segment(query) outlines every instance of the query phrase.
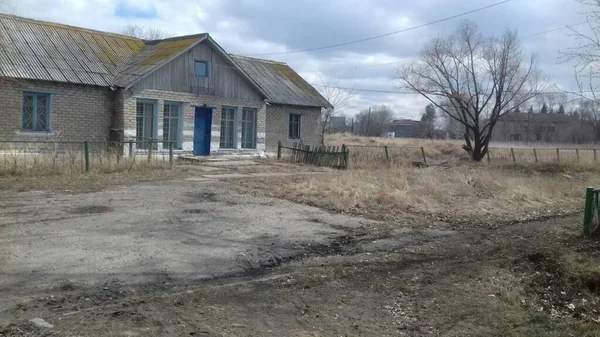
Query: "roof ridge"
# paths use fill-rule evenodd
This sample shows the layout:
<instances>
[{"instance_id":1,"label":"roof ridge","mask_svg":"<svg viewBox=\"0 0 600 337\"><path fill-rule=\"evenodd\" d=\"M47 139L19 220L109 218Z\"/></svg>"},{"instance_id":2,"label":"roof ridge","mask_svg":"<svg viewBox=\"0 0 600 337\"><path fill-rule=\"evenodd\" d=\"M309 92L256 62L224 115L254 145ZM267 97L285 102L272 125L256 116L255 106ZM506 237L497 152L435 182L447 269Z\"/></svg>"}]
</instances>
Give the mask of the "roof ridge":
<instances>
[{"instance_id":1,"label":"roof ridge","mask_svg":"<svg viewBox=\"0 0 600 337\"><path fill-rule=\"evenodd\" d=\"M55 26L72 29L76 29L85 31L89 32L105 34L105 35L114 36L122 38L126 38L142 42L146 42L144 40L132 36L110 32L93 29L82 27L75 26L59 23L48 21L41 20L19 16L10 14L6 14L0 13L0 17L15 19L23 21L27 21L50 26Z\"/></svg>"},{"instance_id":2,"label":"roof ridge","mask_svg":"<svg viewBox=\"0 0 600 337\"><path fill-rule=\"evenodd\" d=\"M234 54L228 54L232 57L245 59L258 61L261 62L268 63L279 64L288 65L286 62L270 60L257 58Z\"/></svg>"},{"instance_id":3,"label":"roof ridge","mask_svg":"<svg viewBox=\"0 0 600 337\"><path fill-rule=\"evenodd\" d=\"M185 35L179 36L175 36L167 38L154 40L142 40L147 44L156 44L154 43L173 41L187 39L196 38L200 38L205 37L210 35L207 33L198 33L196 34Z\"/></svg>"}]
</instances>

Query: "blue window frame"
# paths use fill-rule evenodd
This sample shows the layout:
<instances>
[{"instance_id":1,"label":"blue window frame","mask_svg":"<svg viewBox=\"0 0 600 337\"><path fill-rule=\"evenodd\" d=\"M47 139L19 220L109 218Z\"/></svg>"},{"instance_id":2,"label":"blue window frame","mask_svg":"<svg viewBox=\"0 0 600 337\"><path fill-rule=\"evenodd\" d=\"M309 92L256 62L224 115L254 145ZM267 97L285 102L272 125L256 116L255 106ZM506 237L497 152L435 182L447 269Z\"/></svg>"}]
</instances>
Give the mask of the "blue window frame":
<instances>
[{"instance_id":1,"label":"blue window frame","mask_svg":"<svg viewBox=\"0 0 600 337\"><path fill-rule=\"evenodd\" d=\"M168 150L169 146L169 142L174 142L174 149L182 149L182 140L181 142L182 134L182 104L177 102L173 102L165 101L163 111L163 148Z\"/></svg>"},{"instance_id":2,"label":"blue window frame","mask_svg":"<svg viewBox=\"0 0 600 337\"><path fill-rule=\"evenodd\" d=\"M22 122L21 129L27 131L50 131L50 119L51 95L47 93L25 92L23 94L22 117Z\"/></svg>"},{"instance_id":3,"label":"blue window frame","mask_svg":"<svg viewBox=\"0 0 600 337\"><path fill-rule=\"evenodd\" d=\"M195 76L200 77L208 77L208 63L204 61L195 61L194 64L194 72Z\"/></svg>"}]
</instances>

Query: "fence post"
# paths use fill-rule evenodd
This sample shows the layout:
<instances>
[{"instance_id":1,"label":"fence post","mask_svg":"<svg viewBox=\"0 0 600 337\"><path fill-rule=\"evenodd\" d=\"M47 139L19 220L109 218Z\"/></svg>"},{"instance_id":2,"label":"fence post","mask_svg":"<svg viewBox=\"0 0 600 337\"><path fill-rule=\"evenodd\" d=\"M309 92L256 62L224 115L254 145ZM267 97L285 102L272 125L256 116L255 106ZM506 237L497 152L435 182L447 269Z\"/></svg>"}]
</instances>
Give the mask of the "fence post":
<instances>
[{"instance_id":1,"label":"fence post","mask_svg":"<svg viewBox=\"0 0 600 337\"><path fill-rule=\"evenodd\" d=\"M151 160L153 149L153 142L151 141L147 142L149 143L148 150L148 162L151 162Z\"/></svg>"},{"instance_id":2,"label":"fence post","mask_svg":"<svg viewBox=\"0 0 600 337\"><path fill-rule=\"evenodd\" d=\"M592 228L593 212L594 191L594 187L587 187L586 190L585 206L584 213L583 234L588 237L591 233Z\"/></svg>"},{"instance_id":3,"label":"fence post","mask_svg":"<svg viewBox=\"0 0 600 337\"><path fill-rule=\"evenodd\" d=\"M282 146L281 141L278 141L277 159L280 160L281 158L281 154Z\"/></svg>"},{"instance_id":4,"label":"fence post","mask_svg":"<svg viewBox=\"0 0 600 337\"><path fill-rule=\"evenodd\" d=\"M174 147L174 142L170 141L172 142L169 142L169 161L170 169L173 169L174 161L174 157L173 153Z\"/></svg>"},{"instance_id":5,"label":"fence post","mask_svg":"<svg viewBox=\"0 0 600 337\"><path fill-rule=\"evenodd\" d=\"M594 161L598 160L597 159L597 156L596 149L593 149L594 157Z\"/></svg>"},{"instance_id":6,"label":"fence post","mask_svg":"<svg viewBox=\"0 0 600 337\"><path fill-rule=\"evenodd\" d=\"M423 160L424 167L425 166L427 166L426 156L425 154L424 147L421 147L421 152Z\"/></svg>"},{"instance_id":7,"label":"fence post","mask_svg":"<svg viewBox=\"0 0 600 337\"><path fill-rule=\"evenodd\" d=\"M385 154L386 156L386 160L389 160L389 156L388 149L387 145L384 145Z\"/></svg>"},{"instance_id":8,"label":"fence post","mask_svg":"<svg viewBox=\"0 0 600 337\"><path fill-rule=\"evenodd\" d=\"M533 148L534 158L535 158L535 162L538 163L538 157L537 155L536 148Z\"/></svg>"},{"instance_id":9,"label":"fence post","mask_svg":"<svg viewBox=\"0 0 600 337\"><path fill-rule=\"evenodd\" d=\"M487 153L487 161L489 165L491 160L490 157L490 149L488 146Z\"/></svg>"},{"instance_id":10,"label":"fence post","mask_svg":"<svg viewBox=\"0 0 600 337\"><path fill-rule=\"evenodd\" d=\"M511 146L510 151L511 149L511 154L513 163L517 162L516 161L515 154L514 155L514 150Z\"/></svg>"},{"instance_id":11,"label":"fence post","mask_svg":"<svg viewBox=\"0 0 600 337\"><path fill-rule=\"evenodd\" d=\"M349 149L345 149L344 154L344 161L346 163L344 163L346 171L349 167L349 159L350 161L349 153Z\"/></svg>"},{"instance_id":12,"label":"fence post","mask_svg":"<svg viewBox=\"0 0 600 337\"><path fill-rule=\"evenodd\" d=\"M556 148L557 157L557 161L560 162L560 157L559 148Z\"/></svg>"},{"instance_id":13,"label":"fence post","mask_svg":"<svg viewBox=\"0 0 600 337\"><path fill-rule=\"evenodd\" d=\"M133 157L133 141L131 140L129 140L129 157Z\"/></svg>"},{"instance_id":14,"label":"fence post","mask_svg":"<svg viewBox=\"0 0 600 337\"><path fill-rule=\"evenodd\" d=\"M87 141L84 141L84 149L85 167L85 171L88 172L89 172L90 165L89 160L89 146Z\"/></svg>"},{"instance_id":15,"label":"fence post","mask_svg":"<svg viewBox=\"0 0 600 337\"><path fill-rule=\"evenodd\" d=\"M580 158L579 155L579 150L580 149L576 148L576 159L578 162Z\"/></svg>"}]
</instances>

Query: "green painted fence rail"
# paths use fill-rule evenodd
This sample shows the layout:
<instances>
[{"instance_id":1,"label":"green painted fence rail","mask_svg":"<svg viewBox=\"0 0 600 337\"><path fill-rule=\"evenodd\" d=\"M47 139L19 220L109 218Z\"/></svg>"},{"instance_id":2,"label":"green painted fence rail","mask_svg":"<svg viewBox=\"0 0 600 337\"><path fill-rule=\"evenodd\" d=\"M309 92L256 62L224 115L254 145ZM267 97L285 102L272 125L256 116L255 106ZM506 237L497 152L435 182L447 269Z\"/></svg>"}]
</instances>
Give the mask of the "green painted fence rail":
<instances>
[{"instance_id":1,"label":"green painted fence rail","mask_svg":"<svg viewBox=\"0 0 600 337\"><path fill-rule=\"evenodd\" d=\"M144 140L116 141L84 141L80 142L64 141L18 141L0 140L0 175L15 175L27 173L40 175L79 172L83 173L92 171L103 172L110 172L127 171L154 168L172 168L174 164L174 150L175 142L152 139L142 139Z\"/></svg>"},{"instance_id":2,"label":"green painted fence rail","mask_svg":"<svg viewBox=\"0 0 600 337\"><path fill-rule=\"evenodd\" d=\"M583 233L585 236L589 236L596 232L598 228L600 217L599 196L600 192L600 188L588 187L586 188L585 201L584 215L583 228Z\"/></svg>"},{"instance_id":3,"label":"green painted fence rail","mask_svg":"<svg viewBox=\"0 0 600 337\"><path fill-rule=\"evenodd\" d=\"M281 159L283 150L288 150L290 153L289 158L292 162L303 163L309 165L339 168L348 169L349 165L349 150L345 145L339 146L312 146L295 143L292 147L284 146L279 140L278 144L277 159Z\"/></svg>"}]
</instances>

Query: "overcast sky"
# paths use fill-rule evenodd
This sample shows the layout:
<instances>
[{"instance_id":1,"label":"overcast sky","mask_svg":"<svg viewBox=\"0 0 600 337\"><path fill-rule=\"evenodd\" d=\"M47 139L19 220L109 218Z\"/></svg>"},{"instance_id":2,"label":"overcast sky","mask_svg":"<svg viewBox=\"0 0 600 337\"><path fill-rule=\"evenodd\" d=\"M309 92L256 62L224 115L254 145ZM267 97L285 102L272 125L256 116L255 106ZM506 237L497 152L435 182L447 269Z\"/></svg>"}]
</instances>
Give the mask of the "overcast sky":
<instances>
[{"instance_id":1,"label":"overcast sky","mask_svg":"<svg viewBox=\"0 0 600 337\"><path fill-rule=\"evenodd\" d=\"M461 19L456 19L407 32L369 41L326 50L280 55L266 55L335 44L392 32L441 19L495 3L501 0L368 0L110 0L9 0L11 4L4 10L13 14L105 31L120 32L127 23L159 27L173 35L181 35L208 32L227 52L286 62L311 83L318 84L324 83L344 87L389 91L400 90L392 79L397 64L379 65L386 63L406 61L416 57L426 41L433 36L450 33ZM507 3L464 17L472 20L487 34L500 34L506 27L517 29L524 36L584 21L583 8L573 0L513 0ZM572 65L559 62L559 50L574 44L566 29L522 39L525 51L539 55L541 67L559 87L569 88L574 86ZM371 105L384 104L391 106L397 117L419 119L426 102L415 95L387 93L358 92L345 114L351 115Z\"/></svg>"}]
</instances>

